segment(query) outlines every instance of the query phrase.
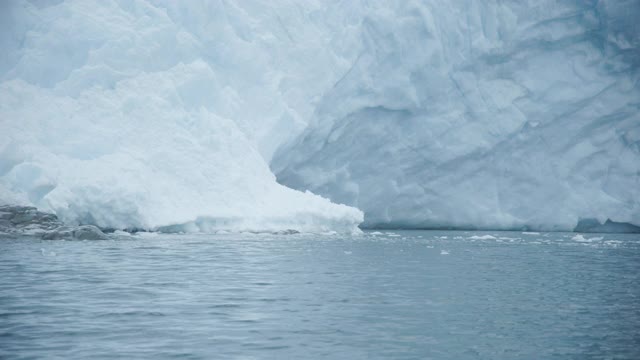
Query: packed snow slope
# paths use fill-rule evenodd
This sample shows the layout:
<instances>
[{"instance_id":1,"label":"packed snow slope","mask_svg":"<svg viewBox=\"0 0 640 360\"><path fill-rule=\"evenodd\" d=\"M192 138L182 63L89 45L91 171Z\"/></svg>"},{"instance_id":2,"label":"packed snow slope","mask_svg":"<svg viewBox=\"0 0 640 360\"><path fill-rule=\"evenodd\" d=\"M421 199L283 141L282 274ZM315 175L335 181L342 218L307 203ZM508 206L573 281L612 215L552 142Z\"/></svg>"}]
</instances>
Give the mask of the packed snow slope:
<instances>
[{"instance_id":1,"label":"packed snow slope","mask_svg":"<svg viewBox=\"0 0 640 360\"><path fill-rule=\"evenodd\" d=\"M387 0L383 1L265 0L167 2L158 0L60 1L17 1L0 1L0 203L35 205L58 215L65 222L115 228L137 228L185 231L247 230L354 231L365 215L365 226L418 227L521 228L571 231L582 219L640 224L640 91L638 73L640 62L640 0L562 1Z\"/></svg>"},{"instance_id":2,"label":"packed snow slope","mask_svg":"<svg viewBox=\"0 0 640 360\"><path fill-rule=\"evenodd\" d=\"M358 209L335 204L314 194L290 189L278 184L266 161L278 143L295 134L297 113L293 109L300 83L315 82L311 75L298 78L289 86L281 85L288 80L279 69L281 59L293 57L304 63L305 47L291 49L271 34L261 32L263 19L266 32L272 26L281 34L284 22L278 20L278 10L255 3L250 14L228 2L196 2L84 1L2 1L0 9L0 203L35 205L42 210L54 212L69 224L94 224L104 228L179 231L273 231L277 230L356 232L363 215Z\"/></svg>"},{"instance_id":3,"label":"packed snow slope","mask_svg":"<svg viewBox=\"0 0 640 360\"><path fill-rule=\"evenodd\" d=\"M358 35L350 68L319 101L309 126L295 144L281 149L272 165L281 183L330 197L334 201L356 206L365 212L365 226L384 227L572 230L582 221L604 224L607 220L640 225L640 94L638 71L640 63L640 1L442 1L388 1L365 8L358 24Z\"/></svg>"}]
</instances>

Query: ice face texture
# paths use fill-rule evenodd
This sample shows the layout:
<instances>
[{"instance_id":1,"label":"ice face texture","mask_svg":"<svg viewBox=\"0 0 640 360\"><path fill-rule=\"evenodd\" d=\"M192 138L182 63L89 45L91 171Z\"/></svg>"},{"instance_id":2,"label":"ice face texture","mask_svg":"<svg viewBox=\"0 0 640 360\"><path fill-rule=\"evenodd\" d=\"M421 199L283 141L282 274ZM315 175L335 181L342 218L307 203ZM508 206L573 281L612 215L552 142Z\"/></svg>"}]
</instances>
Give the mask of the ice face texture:
<instances>
[{"instance_id":1,"label":"ice face texture","mask_svg":"<svg viewBox=\"0 0 640 360\"><path fill-rule=\"evenodd\" d=\"M582 219L640 224L640 92L638 84L640 0L624 1L260 1L169 1L0 1L0 203L33 205L55 213L66 222L116 228L146 228L179 231L252 230L353 231L364 216L360 211L299 190L308 190L337 202L364 210L366 226L516 228L571 230Z\"/></svg>"},{"instance_id":2,"label":"ice face texture","mask_svg":"<svg viewBox=\"0 0 640 360\"><path fill-rule=\"evenodd\" d=\"M640 92L638 70L640 60L640 1L445 1L413 2L397 1L382 9L369 9L360 22L357 56L348 71L322 98L314 113L313 121L295 145L281 149L272 165L281 183L296 188L303 188L364 210L365 226L510 229L571 230L584 219L640 224Z\"/></svg>"}]
</instances>

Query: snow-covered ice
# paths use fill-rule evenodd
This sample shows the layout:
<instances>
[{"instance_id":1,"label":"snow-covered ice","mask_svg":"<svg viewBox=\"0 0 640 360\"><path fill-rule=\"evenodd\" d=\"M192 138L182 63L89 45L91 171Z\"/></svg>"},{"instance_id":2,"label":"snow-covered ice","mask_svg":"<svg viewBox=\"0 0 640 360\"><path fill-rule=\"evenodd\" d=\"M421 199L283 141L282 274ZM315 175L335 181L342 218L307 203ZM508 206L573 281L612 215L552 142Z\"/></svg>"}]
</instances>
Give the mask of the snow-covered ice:
<instances>
[{"instance_id":1,"label":"snow-covered ice","mask_svg":"<svg viewBox=\"0 0 640 360\"><path fill-rule=\"evenodd\" d=\"M356 1L294 0L213 2L197 0L187 2L139 1L15 1L0 3L0 203L32 205L57 214L64 222L118 229L136 228L167 231L355 231L364 218L365 226L553 230L572 230L583 218L640 225L640 129L638 60L640 56L640 0L601 0L597 2L531 1Z\"/></svg>"},{"instance_id":2,"label":"snow-covered ice","mask_svg":"<svg viewBox=\"0 0 640 360\"><path fill-rule=\"evenodd\" d=\"M305 64L306 45L294 47L282 42L283 28L289 22L303 21L291 9L281 12L264 4L247 13L242 8L208 1L180 3L78 1L52 2L13 1L0 3L0 45L3 54L0 64L0 203L24 203L54 212L67 223L81 223L119 229L132 228L190 231L242 230L355 231L363 216L358 209L336 204L308 192L293 190L278 184L267 163L275 147L297 133L300 114L307 111L298 91L302 82L309 91L322 83L299 69L292 78L277 68L286 57ZM293 36L305 36L304 32L292 30ZM316 55L329 68L332 62Z\"/></svg>"}]
</instances>

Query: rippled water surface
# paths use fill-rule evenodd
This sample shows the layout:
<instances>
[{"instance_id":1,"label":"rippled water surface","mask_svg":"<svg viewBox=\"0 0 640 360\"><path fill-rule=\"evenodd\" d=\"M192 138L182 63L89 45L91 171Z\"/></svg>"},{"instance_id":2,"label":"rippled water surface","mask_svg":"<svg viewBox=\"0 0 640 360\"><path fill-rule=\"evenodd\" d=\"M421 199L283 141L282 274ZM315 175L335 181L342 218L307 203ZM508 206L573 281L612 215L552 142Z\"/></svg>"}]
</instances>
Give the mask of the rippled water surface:
<instances>
[{"instance_id":1,"label":"rippled water surface","mask_svg":"<svg viewBox=\"0 0 640 360\"><path fill-rule=\"evenodd\" d=\"M0 358L93 359L173 358L196 359L515 359L589 359L593 358L640 359L640 235L496 232L492 233L415 231L395 231L348 237L336 235L176 235L124 237L106 241L47 241L24 239L0 241Z\"/></svg>"}]
</instances>

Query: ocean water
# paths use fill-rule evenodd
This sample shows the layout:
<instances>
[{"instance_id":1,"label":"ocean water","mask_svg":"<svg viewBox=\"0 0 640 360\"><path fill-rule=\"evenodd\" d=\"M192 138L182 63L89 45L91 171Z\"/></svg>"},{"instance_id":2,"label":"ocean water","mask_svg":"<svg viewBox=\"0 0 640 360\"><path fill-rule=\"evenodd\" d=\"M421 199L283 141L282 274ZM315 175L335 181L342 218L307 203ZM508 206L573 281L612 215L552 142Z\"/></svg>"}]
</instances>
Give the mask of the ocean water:
<instances>
[{"instance_id":1,"label":"ocean water","mask_svg":"<svg viewBox=\"0 0 640 360\"><path fill-rule=\"evenodd\" d=\"M383 231L348 237L337 235L147 235L103 241L43 241L34 239L0 240L0 358L9 359L491 359L640 359L640 235L497 232Z\"/></svg>"}]
</instances>

